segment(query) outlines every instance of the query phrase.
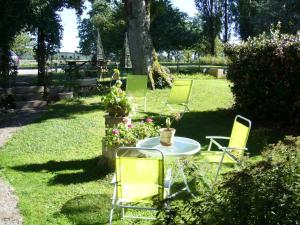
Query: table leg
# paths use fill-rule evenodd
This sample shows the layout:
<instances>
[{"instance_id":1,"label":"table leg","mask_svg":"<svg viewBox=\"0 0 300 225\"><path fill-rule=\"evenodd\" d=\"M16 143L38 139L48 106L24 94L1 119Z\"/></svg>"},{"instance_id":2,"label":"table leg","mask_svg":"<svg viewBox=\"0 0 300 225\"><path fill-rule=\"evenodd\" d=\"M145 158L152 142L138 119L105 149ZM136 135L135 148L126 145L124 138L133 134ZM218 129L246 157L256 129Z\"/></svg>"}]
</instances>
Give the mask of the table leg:
<instances>
[{"instance_id":1,"label":"table leg","mask_svg":"<svg viewBox=\"0 0 300 225\"><path fill-rule=\"evenodd\" d=\"M178 194L183 191L188 191L186 192L190 193L194 198L195 196L191 191L188 184L187 179L184 173L184 167L182 163L181 164L180 159L176 159L176 164L178 165L179 171L185 185L185 187L181 190L171 195L171 197L173 197L177 195Z\"/></svg>"}]
</instances>

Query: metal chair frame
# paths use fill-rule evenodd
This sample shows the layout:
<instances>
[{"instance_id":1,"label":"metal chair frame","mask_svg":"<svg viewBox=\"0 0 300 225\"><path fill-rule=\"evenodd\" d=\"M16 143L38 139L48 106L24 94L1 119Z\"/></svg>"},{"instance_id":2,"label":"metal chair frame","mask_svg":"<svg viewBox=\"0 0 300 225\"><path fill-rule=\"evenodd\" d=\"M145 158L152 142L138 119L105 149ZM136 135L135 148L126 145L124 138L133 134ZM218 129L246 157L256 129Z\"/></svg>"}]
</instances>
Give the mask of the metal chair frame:
<instances>
[{"instance_id":1,"label":"metal chair frame","mask_svg":"<svg viewBox=\"0 0 300 225\"><path fill-rule=\"evenodd\" d=\"M157 210L157 208L153 207L146 207L136 206L128 204L125 204L121 201L120 200L117 195L118 189L118 183L116 173L113 178L111 183L114 184L114 188L112 200L112 206L110 211L109 224L112 224L113 214L115 206L121 208L122 216L122 218L139 219L151 220L155 220L158 219L154 217L134 216L127 216L125 213L125 209L146 210ZM158 193L163 193L164 194L165 189L167 190L167 194L166 198L170 197L171 179L171 172L170 168L167 172L167 176L165 178L164 173L164 156L162 152L160 150L151 148L129 147L120 147L116 152L116 159L117 157L121 157L123 156L118 156L118 153L123 150L128 151L139 151L139 150L152 152L155 151L161 155L161 158L157 160L162 160L162 174L163 178L162 179L164 183L163 184L162 183L160 188L163 188L163 191L161 192L158 189ZM146 158L151 158L151 154L149 154ZM138 156L137 157L133 156L132 156L132 158L142 158ZM159 196L163 198L165 196ZM132 202L136 204L136 201Z\"/></svg>"},{"instance_id":2,"label":"metal chair frame","mask_svg":"<svg viewBox=\"0 0 300 225\"><path fill-rule=\"evenodd\" d=\"M208 146L208 151L211 151L212 144L215 144L218 148L219 151L220 149L223 153L221 157L221 159L218 166L217 173L214 180L216 182L222 166L224 159L225 155L227 155L231 160L232 158L233 162L240 163L240 159L235 156L232 154L231 153L232 150L241 150L245 151L248 150L245 146L243 147L225 147L218 143L215 139L218 139L229 140L233 137L215 136L206 136L207 139L210 139L209 148ZM238 119L240 119L247 123L249 129L246 138L245 143L247 143L251 127L252 124L250 120L240 115L237 115L234 120L234 125L236 121L237 122Z\"/></svg>"},{"instance_id":3,"label":"metal chair frame","mask_svg":"<svg viewBox=\"0 0 300 225\"><path fill-rule=\"evenodd\" d=\"M164 111L166 107L170 110L168 111L174 112L175 110L172 106L172 105L183 106L182 116L185 114L183 113L190 111L189 107L188 106L191 93L193 85L193 80L175 80L172 87L167 100L164 105L160 113L160 117ZM191 81L188 93L188 96L186 97L186 101L178 103L172 103L172 101L170 101L170 98L175 89L176 89L177 85L176 82L180 82L181 81ZM179 85L177 86L182 86L183 85Z\"/></svg>"}]
</instances>

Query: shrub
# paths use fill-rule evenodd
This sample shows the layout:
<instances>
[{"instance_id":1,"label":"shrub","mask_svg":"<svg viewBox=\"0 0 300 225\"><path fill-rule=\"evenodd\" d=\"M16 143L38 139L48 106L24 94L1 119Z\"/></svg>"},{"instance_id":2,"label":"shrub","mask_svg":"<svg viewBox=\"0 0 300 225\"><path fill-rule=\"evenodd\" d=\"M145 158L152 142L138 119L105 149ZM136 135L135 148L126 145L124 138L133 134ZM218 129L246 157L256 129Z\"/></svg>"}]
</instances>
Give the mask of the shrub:
<instances>
[{"instance_id":1,"label":"shrub","mask_svg":"<svg viewBox=\"0 0 300 225\"><path fill-rule=\"evenodd\" d=\"M300 212L300 188L299 177L300 169L299 165L300 155L300 137L296 138L289 137L275 145L270 146L264 151L262 160L254 163L250 163L240 170L226 173L222 183L216 186L212 192L209 190L204 191L196 198L173 204L172 210L168 212L165 221L170 221L166 224L180 224L235 225L292 225L299 224Z\"/></svg>"},{"instance_id":2,"label":"shrub","mask_svg":"<svg viewBox=\"0 0 300 225\"><path fill-rule=\"evenodd\" d=\"M272 28L270 35L262 34L257 37L247 39L247 41L237 45L226 45L225 52L231 61L228 71L228 79L233 82L232 90L235 97L235 108L247 114L254 119L259 120L268 121L273 123L292 124L300 124L300 44L300 33L294 35L280 34L278 28Z\"/></svg>"},{"instance_id":3,"label":"shrub","mask_svg":"<svg viewBox=\"0 0 300 225\"><path fill-rule=\"evenodd\" d=\"M225 57L217 56L205 55L207 56L200 57L199 60L199 64L204 65L215 65L224 66L228 64L228 59Z\"/></svg>"}]
</instances>

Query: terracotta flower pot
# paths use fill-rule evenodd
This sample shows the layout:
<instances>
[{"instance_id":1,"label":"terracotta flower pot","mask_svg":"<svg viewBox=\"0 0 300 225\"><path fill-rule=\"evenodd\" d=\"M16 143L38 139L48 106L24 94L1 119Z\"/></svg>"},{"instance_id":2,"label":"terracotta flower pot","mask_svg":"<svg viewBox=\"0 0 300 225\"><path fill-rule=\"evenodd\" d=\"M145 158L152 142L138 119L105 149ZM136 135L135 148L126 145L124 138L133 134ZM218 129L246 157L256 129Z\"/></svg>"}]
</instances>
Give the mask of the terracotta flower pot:
<instances>
[{"instance_id":1,"label":"terracotta flower pot","mask_svg":"<svg viewBox=\"0 0 300 225\"><path fill-rule=\"evenodd\" d=\"M169 128L161 128L160 131L160 143L164 146L171 146L173 144L173 140L175 135L176 129L172 128L168 129Z\"/></svg>"}]
</instances>

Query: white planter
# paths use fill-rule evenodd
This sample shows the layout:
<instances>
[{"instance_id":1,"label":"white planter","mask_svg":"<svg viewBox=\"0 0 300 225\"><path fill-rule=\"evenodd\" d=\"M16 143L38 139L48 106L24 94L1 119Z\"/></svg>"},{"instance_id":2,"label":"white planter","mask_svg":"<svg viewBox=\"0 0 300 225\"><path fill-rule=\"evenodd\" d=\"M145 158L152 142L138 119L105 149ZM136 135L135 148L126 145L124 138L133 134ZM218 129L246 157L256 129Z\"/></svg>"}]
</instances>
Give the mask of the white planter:
<instances>
[{"instance_id":1,"label":"white planter","mask_svg":"<svg viewBox=\"0 0 300 225\"><path fill-rule=\"evenodd\" d=\"M176 129L172 128L168 129L169 128L161 128L160 131L160 143L165 146L171 146L173 144L173 140L175 135Z\"/></svg>"}]
</instances>

